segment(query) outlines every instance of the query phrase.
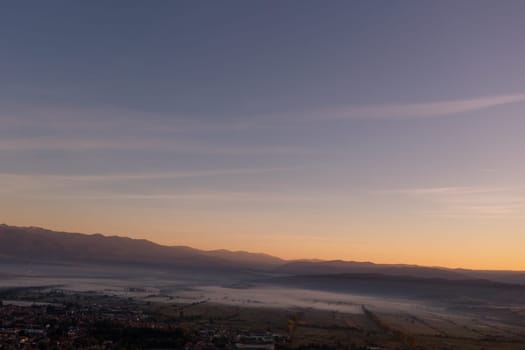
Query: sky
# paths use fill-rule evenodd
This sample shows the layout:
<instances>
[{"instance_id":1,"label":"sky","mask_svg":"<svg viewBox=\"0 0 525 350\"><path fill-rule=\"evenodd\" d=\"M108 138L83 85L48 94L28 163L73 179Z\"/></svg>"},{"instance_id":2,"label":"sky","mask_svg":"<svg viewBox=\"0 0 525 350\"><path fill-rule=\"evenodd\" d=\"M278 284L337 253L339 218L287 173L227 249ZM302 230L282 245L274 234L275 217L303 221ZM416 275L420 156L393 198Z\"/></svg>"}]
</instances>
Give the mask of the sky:
<instances>
[{"instance_id":1,"label":"sky","mask_svg":"<svg viewBox=\"0 0 525 350\"><path fill-rule=\"evenodd\" d=\"M0 222L78 232L113 234L149 239L162 244L263 252L290 259L316 258L492 269L525 269L525 44L524 1L406 1L156 1L14 1L0 3Z\"/></svg>"}]
</instances>

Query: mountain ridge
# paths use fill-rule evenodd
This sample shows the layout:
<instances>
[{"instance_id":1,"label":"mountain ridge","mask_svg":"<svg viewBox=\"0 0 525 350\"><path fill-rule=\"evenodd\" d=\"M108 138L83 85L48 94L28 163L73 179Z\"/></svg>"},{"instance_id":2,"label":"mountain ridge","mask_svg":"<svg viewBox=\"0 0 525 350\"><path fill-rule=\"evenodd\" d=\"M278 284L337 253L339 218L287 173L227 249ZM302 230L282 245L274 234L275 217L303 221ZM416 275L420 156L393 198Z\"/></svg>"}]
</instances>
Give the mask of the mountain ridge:
<instances>
[{"instance_id":1,"label":"mountain ridge","mask_svg":"<svg viewBox=\"0 0 525 350\"><path fill-rule=\"evenodd\" d=\"M0 256L6 257L27 258L56 261L80 261L134 263L177 266L206 265L222 267L230 267L234 263L242 263L245 267L274 265L281 263L281 259L267 255L246 253L240 254L217 251L205 251L185 246L164 246L145 239L138 239L120 236L106 236L99 233L89 234L53 231L38 227L20 227L3 224L0 227Z\"/></svg>"},{"instance_id":2,"label":"mountain ridge","mask_svg":"<svg viewBox=\"0 0 525 350\"><path fill-rule=\"evenodd\" d=\"M525 284L525 272L518 271L453 269L440 267L431 267L408 264L378 264L371 262L362 262L338 260L321 260L313 259L287 260L264 253L254 253L243 251L233 251L225 249L203 250L181 245L167 246L147 240L114 235L108 236L98 233L90 234L55 231L39 227L23 227L0 224L0 260L20 259L33 260L136 264L159 267L212 270L216 269L229 270L250 270L286 276L299 275L333 275L349 273L357 273L368 274L375 273L387 275L445 279L449 280L482 279L506 283Z\"/></svg>"}]
</instances>

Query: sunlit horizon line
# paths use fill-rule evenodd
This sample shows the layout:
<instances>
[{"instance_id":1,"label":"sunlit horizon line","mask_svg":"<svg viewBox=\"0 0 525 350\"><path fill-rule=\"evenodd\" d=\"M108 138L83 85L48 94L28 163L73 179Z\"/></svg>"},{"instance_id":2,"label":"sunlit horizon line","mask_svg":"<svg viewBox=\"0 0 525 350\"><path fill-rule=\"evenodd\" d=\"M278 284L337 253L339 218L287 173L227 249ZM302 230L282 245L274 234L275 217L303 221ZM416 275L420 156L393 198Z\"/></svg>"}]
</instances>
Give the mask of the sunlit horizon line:
<instances>
[{"instance_id":1,"label":"sunlit horizon line","mask_svg":"<svg viewBox=\"0 0 525 350\"><path fill-rule=\"evenodd\" d=\"M206 248L198 245L176 244L172 244L144 237L128 236L120 234L105 233L79 230L63 229L48 228L37 225L11 225L5 222L0 222L0 225L22 228L38 229L68 234L97 235L101 235L104 237L115 237L133 240L144 240L160 246L169 247L183 247L205 252L226 251L236 253L247 253L260 255L264 255L279 259L285 262L311 261L326 262L370 263L376 265L406 266L452 270L492 271L507 272L525 272L525 267L521 268L494 268L478 266L476 267L471 265L467 266L438 264L425 264L410 262L389 261L364 259L365 260L357 260L346 257L323 258L318 256L314 257L303 257L297 258L289 257L285 257L279 254L274 254L269 252L263 251L240 249L231 249L222 247ZM295 235L293 239L298 239Z\"/></svg>"}]
</instances>

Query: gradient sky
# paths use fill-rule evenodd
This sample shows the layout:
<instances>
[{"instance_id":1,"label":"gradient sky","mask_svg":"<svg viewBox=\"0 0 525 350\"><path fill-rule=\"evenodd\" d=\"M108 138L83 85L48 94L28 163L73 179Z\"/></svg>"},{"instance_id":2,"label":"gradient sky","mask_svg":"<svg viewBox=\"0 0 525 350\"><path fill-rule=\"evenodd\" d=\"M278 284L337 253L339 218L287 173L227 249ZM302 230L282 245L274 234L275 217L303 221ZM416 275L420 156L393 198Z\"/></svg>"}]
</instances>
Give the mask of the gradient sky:
<instances>
[{"instance_id":1,"label":"gradient sky","mask_svg":"<svg viewBox=\"0 0 525 350\"><path fill-rule=\"evenodd\" d=\"M265 252L287 258L316 258L500 269L525 269L525 26L523 1L135 1L16 1L0 3L0 222L80 232L97 232L142 237L164 244Z\"/></svg>"}]
</instances>

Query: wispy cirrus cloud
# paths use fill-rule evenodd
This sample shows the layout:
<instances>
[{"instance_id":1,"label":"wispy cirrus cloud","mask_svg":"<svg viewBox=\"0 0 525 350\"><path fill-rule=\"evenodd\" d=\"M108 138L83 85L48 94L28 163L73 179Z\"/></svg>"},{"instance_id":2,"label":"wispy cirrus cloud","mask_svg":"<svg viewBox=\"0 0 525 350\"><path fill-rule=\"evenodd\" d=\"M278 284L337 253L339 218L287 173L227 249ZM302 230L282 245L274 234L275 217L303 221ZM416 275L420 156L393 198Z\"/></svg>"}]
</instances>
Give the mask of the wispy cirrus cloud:
<instances>
[{"instance_id":1,"label":"wispy cirrus cloud","mask_svg":"<svg viewBox=\"0 0 525 350\"><path fill-rule=\"evenodd\" d=\"M397 104L387 104L355 106L345 106L337 108L330 108L318 111L312 119L341 119L358 120L407 119L421 119L465 113L513 103L525 102L525 94L515 94L511 95L503 95L474 98L419 103Z\"/></svg>"},{"instance_id":2,"label":"wispy cirrus cloud","mask_svg":"<svg viewBox=\"0 0 525 350\"><path fill-rule=\"evenodd\" d=\"M313 195L303 194L288 194L275 192L263 191L244 192L240 191L179 191L181 192L157 193L84 193L61 195L56 195L56 197L79 200L83 200L138 201L202 201L206 202L210 201L223 202L308 202L329 201L334 198L328 195L311 194Z\"/></svg>"},{"instance_id":3,"label":"wispy cirrus cloud","mask_svg":"<svg viewBox=\"0 0 525 350\"><path fill-rule=\"evenodd\" d=\"M0 110L0 127L40 127L62 130L98 130L106 128L116 128L123 130L185 132L240 130L261 126L269 126L273 122L281 120L286 121L340 119L356 120L377 119L421 119L465 113L510 104L525 102L525 93L485 96L479 97L410 103L364 104L339 105L305 111L297 110L289 112L279 112L269 115L262 115L255 111L216 120L213 115L181 115L174 112L164 114L141 112L123 109L115 109L56 107L23 108L15 111Z\"/></svg>"},{"instance_id":4,"label":"wispy cirrus cloud","mask_svg":"<svg viewBox=\"0 0 525 350\"><path fill-rule=\"evenodd\" d=\"M433 216L453 218L477 218L498 219L518 217L525 212L525 193L512 188L502 187L424 187L420 188L413 188L399 189L384 191L381 193L388 194L398 195L420 201L426 201L432 208L426 213Z\"/></svg>"},{"instance_id":5,"label":"wispy cirrus cloud","mask_svg":"<svg viewBox=\"0 0 525 350\"><path fill-rule=\"evenodd\" d=\"M316 151L303 144L297 145L284 144L230 145L223 140L235 139L241 131L245 136L251 133L257 136L260 132L259 128L278 128L283 124L295 127L314 127L318 122L330 120L409 120L435 118L470 112L506 105L525 102L525 94L512 94L462 99L416 103L333 106L316 110L298 111L268 115L249 114L216 120L213 116L150 115L146 113L121 110L58 108L32 108L19 111L0 111L0 152L45 150L54 151L133 151L137 150L169 152L179 152L195 154L240 155L276 154L306 154ZM209 135L221 135L218 139Z\"/></svg>"},{"instance_id":6,"label":"wispy cirrus cloud","mask_svg":"<svg viewBox=\"0 0 525 350\"><path fill-rule=\"evenodd\" d=\"M172 189L149 191L143 188L131 189L119 192L104 190L97 188L85 188L73 186L69 186L55 178L51 180L36 182L32 180L21 181L17 178L14 183L9 183L9 187L0 187L0 194L8 196L13 194L20 198L28 200L41 199L54 199L78 202L78 201L139 202L173 202L190 201L207 203L212 202L263 202L267 203L282 202L293 202L298 203L309 202L330 201L334 199L334 195L314 193L288 193L258 190L248 191L234 191L190 188ZM3 180L0 175L0 184Z\"/></svg>"},{"instance_id":7,"label":"wispy cirrus cloud","mask_svg":"<svg viewBox=\"0 0 525 350\"><path fill-rule=\"evenodd\" d=\"M459 186L455 187L451 186L449 187L425 187L413 188L397 189L385 191L383 192L388 193L396 193L408 195L413 196L433 196L438 198L443 196L448 197L453 197L469 195L481 195L485 194L496 193L509 190L509 188L503 187L477 187Z\"/></svg>"},{"instance_id":8,"label":"wispy cirrus cloud","mask_svg":"<svg viewBox=\"0 0 525 350\"><path fill-rule=\"evenodd\" d=\"M174 179L188 178L221 176L228 175L245 175L267 173L289 170L295 168L287 167L275 167L271 168L242 168L220 169L197 170L179 171L153 172L141 172L98 174L87 175L69 174L56 174L34 173L29 174L19 173L0 173L0 179L7 180L22 180L39 182L46 181L52 181L61 182L65 181L76 182L104 182L117 181L140 180Z\"/></svg>"},{"instance_id":9,"label":"wispy cirrus cloud","mask_svg":"<svg viewBox=\"0 0 525 350\"><path fill-rule=\"evenodd\" d=\"M175 112L158 113L132 110L123 108L99 107L88 108L79 106L47 106L28 107L24 106L8 109L0 109L0 129L5 128L17 129L24 128L29 129L33 128L51 130L59 132L70 131L93 131L97 132L110 130L114 132L136 132L140 133L149 132L178 133L207 132L242 129L251 124L238 117L231 117L224 119L218 118L214 115L202 115L182 114Z\"/></svg>"},{"instance_id":10,"label":"wispy cirrus cloud","mask_svg":"<svg viewBox=\"0 0 525 350\"><path fill-rule=\"evenodd\" d=\"M0 173L0 194L29 198L57 198L73 200L130 200L134 201L185 200L242 201L293 201L317 197L315 196L291 196L280 193L260 192L228 191L205 189L178 188L175 181L184 179L213 178L216 182L218 178L239 177L247 177L287 171L294 168L283 168L241 168L175 171L142 173L94 174L90 175L68 174L34 174L12 173ZM117 192L108 191L107 184L113 185L121 183L125 184L131 182L135 185L131 187L124 186L125 191ZM142 184L155 182L161 180L170 180L154 190Z\"/></svg>"},{"instance_id":11,"label":"wispy cirrus cloud","mask_svg":"<svg viewBox=\"0 0 525 350\"><path fill-rule=\"evenodd\" d=\"M312 148L276 144L238 147L218 144L190 141L186 139L174 140L166 137L158 138L154 136L137 136L133 139L133 135L116 135L105 137L96 136L90 137L82 136L77 138L67 137L35 137L5 138L0 140L0 151L9 152L54 151L79 152L102 151L136 151L167 152L189 154L236 156L249 155L284 155L313 154L316 150Z\"/></svg>"}]
</instances>

